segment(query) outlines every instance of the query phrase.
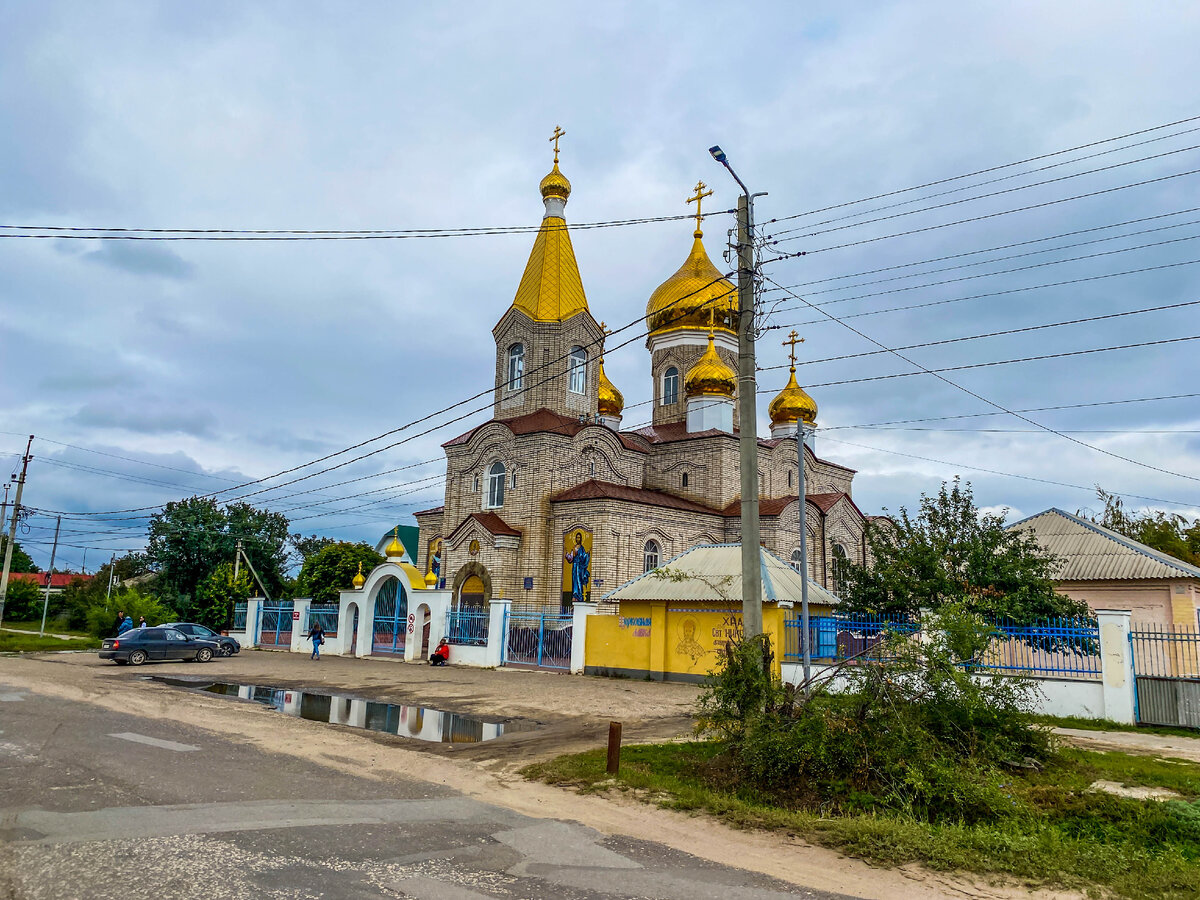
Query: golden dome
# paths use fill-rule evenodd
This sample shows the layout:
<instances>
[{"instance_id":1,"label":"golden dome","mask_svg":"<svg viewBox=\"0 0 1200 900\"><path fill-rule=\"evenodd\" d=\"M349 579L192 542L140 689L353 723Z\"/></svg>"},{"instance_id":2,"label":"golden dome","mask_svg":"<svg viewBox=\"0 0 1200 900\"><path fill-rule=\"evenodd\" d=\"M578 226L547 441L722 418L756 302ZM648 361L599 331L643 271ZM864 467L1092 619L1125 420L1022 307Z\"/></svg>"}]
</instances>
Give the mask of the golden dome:
<instances>
[{"instance_id":1,"label":"golden dome","mask_svg":"<svg viewBox=\"0 0 1200 900\"><path fill-rule=\"evenodd\" d=\"M355 590L361 590L366 580L362 573L362 564L360 560L358 567L358 573L352 578L352 583Z\"/></svg>"},{"instance_id":2,"label":"golden dome","mask_svg":"<svg viewBox=\"0 0 1200 900\"><path fill-rule=\"evenodd\" d=\"M431 571L425 575L424 581L427 589L431 589L436 588L439 580L438 575Z\"/></svg>"},{"instance_id":3,"label":"golden dome","mask_svg":"<svg viewBox=\"0 0 1200 900\"><path fill-rule=\"evenodd\" d=\"M736 334L738 300L736 288L715 266L708 256L702 242L702 232L697 228L692 249L683 265L653 292L646 306L647 324L652 335L680 329L708 329L711 310L715 328Z\"/></svg>"},{"instance_id":4,"label":"golden dome","mask_svg":"<svg viewBox=\"0 0 1200 900\"><path fill-rule=\"evenodd\" d=\"M736 377L734 372L717 354L714 343L713 333L710 329L707 350L688 372L685 379L685 391L687 396L720 396L732 398L736 387Z\"/></svg>"},{"instance_id":5,"label":"golden dome","mask_svg":"<svg viewBox=\"0 0 1200 900\"><path fill-rule=\"evenodd\" d=\"M811 396L799 386L795 378L795 367L791 366L788 384L784 388L769 404L768 410L772 426L795 423L800 420L809 426L815 422L818 410L817 405Z\"/></svg>"},{"instance_id":6,"label":"golden dome","mask_svg":"<svg viewBox=\"0 0 1200 900\"><path fill-rule=\"evenodd\" d=\"M571 192L571 185L568 179L561 173L556 159L551 172L542 179L539 186L540 192L544 200L553 197L567 201Z\"/></svg>"},{"instance_id":7,"label":"golden dome","mask_svg":"<svg viewBox=\"0 0 1200 900\"><path fill-rule=\"evenodd\" d=\"M598 411L601 416L620 417L622 413L624 404L623 395L606 377L603 365L603 357L600 357L599 366Z\"/></svg>"},{"instance_id":8,"label":"golden dome","mask_svg":"<svg viewBox=\"0 0 1200 900\"><path fill-rule=\"evenodd\" d=\"M389 559L403 557L405 551L403 546L398 539L398 526L394 532L392 541L386 549L385 556Z\"/></svg>"}]
</instances>

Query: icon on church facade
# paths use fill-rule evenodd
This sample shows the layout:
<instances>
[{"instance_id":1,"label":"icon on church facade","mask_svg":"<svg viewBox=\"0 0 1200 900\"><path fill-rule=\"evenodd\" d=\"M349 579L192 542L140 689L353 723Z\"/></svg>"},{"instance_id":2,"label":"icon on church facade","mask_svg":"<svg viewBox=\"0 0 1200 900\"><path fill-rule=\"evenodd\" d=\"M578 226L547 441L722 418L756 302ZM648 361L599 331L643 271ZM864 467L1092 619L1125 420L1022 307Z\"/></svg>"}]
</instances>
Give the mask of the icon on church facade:
<instances>
[{"instance_id":1,"label":"icon on church facade","mask_svg":"<svg viewBox=\"0 0 1200 900\"><path fill-rule=\"evenodd\" d=\"M443 552L443 542L441 538L434 538L429 544L427 563L427 574L432 573L441 583L442 554Z\"/></svg>"},{"instance_id":2,"label":"icon on church facade","mask_svg":"<svg viewBox=\"0 0 1200 900\"><path fill-rule=\"evenodd\" d=\"M564 564L562 586L562 607L567 610L573 602L583 602L590 598L592 534L589 530L573 529L564 537Z\"/></svg>"}]
</instances>

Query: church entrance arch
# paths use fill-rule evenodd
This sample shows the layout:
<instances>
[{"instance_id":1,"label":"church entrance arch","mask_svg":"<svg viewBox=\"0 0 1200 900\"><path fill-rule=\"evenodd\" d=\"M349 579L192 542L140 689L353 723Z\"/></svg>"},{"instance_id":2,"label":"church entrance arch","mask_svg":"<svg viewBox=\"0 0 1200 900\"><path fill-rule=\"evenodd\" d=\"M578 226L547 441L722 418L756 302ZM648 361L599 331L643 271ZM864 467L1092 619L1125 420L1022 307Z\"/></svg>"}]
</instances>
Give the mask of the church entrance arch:
<instances>
[{"instance_id":1,"label":"church entrance arch","mask_svg":"<svg viewBox=\"0 0 1200 900\"><path fill-rule=\"evenodd\" d=\"M467 563L456 573L453 584L453 592L456 608L461 609L465 608L486 609L492 597L492 579L487 569L480 564L472 561Z\"/></svg>"},{"instance_id":2,"label":"church entrance arch","mask_svg":"<svg viewBox=\"0 0 1200 900\"><path fill-rule=\"evenodd\" d=\"M375 598L373 620L371 653L376 654L394 654L403 655L405 647L405 637L407 628L408 604L407 593L396 576L389 576L381 582Z\"/></svg>"}]
</instances>

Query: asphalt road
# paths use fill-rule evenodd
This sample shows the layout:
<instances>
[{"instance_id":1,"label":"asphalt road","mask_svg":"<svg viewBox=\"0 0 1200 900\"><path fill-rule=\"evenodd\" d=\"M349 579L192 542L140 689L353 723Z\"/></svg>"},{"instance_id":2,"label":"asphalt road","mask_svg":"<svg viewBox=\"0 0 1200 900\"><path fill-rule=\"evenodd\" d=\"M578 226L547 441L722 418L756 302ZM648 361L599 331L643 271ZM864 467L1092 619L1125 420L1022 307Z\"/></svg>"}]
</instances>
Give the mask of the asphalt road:
<instances>
[{"instance_id":1,"label":"asphalt road","mask_svg":"<svg viewBox=\"0 0 1200 900\"><path fill-rule=\"evenodd\" d=\"M35 898L156 898L343 898L408 897L426 900L471 900L475 898L677 898L681 900L840 896L801 888L694 857L651 842L609 836L575 823L529 817L417 779L359 777L165 718L145 718L87 703L57 699L0 682L0 899Z\"/></svg>"}]
</instances>

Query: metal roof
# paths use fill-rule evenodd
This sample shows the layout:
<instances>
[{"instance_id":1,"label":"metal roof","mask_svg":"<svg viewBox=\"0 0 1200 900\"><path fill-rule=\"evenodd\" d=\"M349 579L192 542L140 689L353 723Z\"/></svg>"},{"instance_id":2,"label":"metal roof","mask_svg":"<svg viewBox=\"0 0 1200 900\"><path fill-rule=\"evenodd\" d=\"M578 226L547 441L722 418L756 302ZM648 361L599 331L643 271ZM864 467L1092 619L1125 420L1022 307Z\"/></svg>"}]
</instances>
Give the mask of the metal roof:
<instances>
[{"instance_id":1,"label":"metal roof","mask_svg":"<svg viewBox=\"0 0 1200 900\"><path fill-rule=\"evenodd\" d=\"M741 544L697 545L675 557L656 570L637 577L602 597L604 601L646 600L673 602L741 602ZM801 576L789 564L766 549L760 548L763 601L799 605L801 601ZM837 605L839 598L809 578L808 592L810 604ZM654 572L679 573L687 577L677 581Z\"/></svg>"},{"instance_id":2,"label":"metal roof","mask_svg":"<svg viewBox=\"0 0 1200 900\"><path fill-rule=\"evenodd\" d=\"M1008 529L1032 531L1043 548L1065 560L1054 575L1057 581L1077 581L1200 578L1200 569L1095 523L1056 508L1051 509L1009 525Z\"/></svg>"}]
</instances>

